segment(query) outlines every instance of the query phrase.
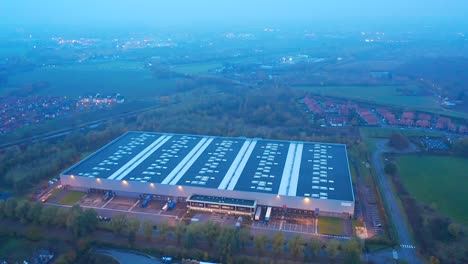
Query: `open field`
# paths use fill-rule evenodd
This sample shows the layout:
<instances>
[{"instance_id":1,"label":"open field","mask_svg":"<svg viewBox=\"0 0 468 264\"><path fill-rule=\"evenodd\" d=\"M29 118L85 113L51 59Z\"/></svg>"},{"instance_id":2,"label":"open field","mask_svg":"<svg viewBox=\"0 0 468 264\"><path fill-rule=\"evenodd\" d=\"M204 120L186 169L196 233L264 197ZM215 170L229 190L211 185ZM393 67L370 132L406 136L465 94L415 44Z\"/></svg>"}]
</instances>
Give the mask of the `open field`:
<instances>
[{"instance_id":1,"label":"open field","mask_svg":"<svg viewBox=\"0 0 468 264\"><path fill-rule=\"evenodd\" d=\"M426 131L415 129L405 129L393 128L371 127L361 127L360 130L361 136L364 138L386 138L390 137L393 133L400 133L405 135L406 136L440 136L444 134L444 132L435 130L433 131Z\"/></svg>"},{"instance_id":2,"label":"open field","mask_svg":"<svg viewBox=\"0 0 468 264\"><path fill-rule=\"evenodd\" d=\"M460 118L468 118L468 114L466 113L445 109L440 106L435 97L431 96L421 96L401 95L398 91L398 89L403 89L417 92L420 88L416 86L395 85L393 86L297 86L293 88L304 90L319 95L348 99L370 103L393 106L408 109L418 110Z\"/></svg>"},{"instance_id":3,"label":"open field","mask_svg":"<svg viewBox=\"0 0 468 264\"><path fill-rule=\"evenodd\" d=\"M222 63L218 62L202 62L200 63L195 63L179 65L174 66L173 70L176 72L184 74L198 74L203 73L216 68L222 67Z\"/></svg>"},{"instance_id":4,"label":"open field","mask_svg":"<svg viewBox=\"0 0 468 264\"><path fill-rule=\"evenodd\" d=\"M318 225L319 233L323 234L336 235L343 235L343 220L340 218L330 217L326 217L322 216L324 217L319 217Z\"/></svg>"},{"instance_id":5,"label":"open field","mask_svg":"<svg viewBox=\"0 0 468 264\"><path fill-rule=\"evenodd\" d=\"M419 108L438 109L440 108L434 97L426 96L417 96L399 95L398 89L404 88L408 90L417 91L419 87L403 86L300 86L295 88L303 89L310 92L326 96L330 96L346 98L365 101L380 104L394 105L394 106Z\"/></svg>"},{"instance_id":6,"label":"open field","mask_svg":"<svg viewBox=\"0 0 468 264\"><path fill-rule=\"evenodd\" d=\"M398 159L398 163L402 182L410 193L418 200L429 205L434 205L443 214L453 218L456 221L468 226L468 212L465 205L468 204L468 197L466 194L466 186L468 186L468 179L467 175L468 167L468 159L454 157L434 156L420 156L409 155L407 156L402 156Z\"/></svg>"},{"instance_id":7,"label":"open field","mask_svg":"<svg viewBox=\"0 0 468 264\"><path fill-rule=\"evenodd\" d=\"M39 68L33 71L20 73L10 77L8 85L0 90L0 96L8 93L26 85L38 82L48 82L49 86L37 92L35 95L66 96L76 97L88 94L97 94L95 93L108 94L119 93L130 99L154 96L158 94L158 90L164 90L175 86L176 80L172 79L164 80L154 78L149 69L143 68L143 64L132 62L119 61L117 62L92 63L58 66L54 67L50 66Z\"/></svg>"},{"instance_id":8,"label":"open field","mask_svg":"<svg viewBox=\"0 0 468 264\"><path fill-rule=\"evenodd\" d=\"M85 194L84 192L75 191L71 191L66 194L60 199L59 203L65 205L73 205L81 199Z\"/></svg>"}]
</instances>

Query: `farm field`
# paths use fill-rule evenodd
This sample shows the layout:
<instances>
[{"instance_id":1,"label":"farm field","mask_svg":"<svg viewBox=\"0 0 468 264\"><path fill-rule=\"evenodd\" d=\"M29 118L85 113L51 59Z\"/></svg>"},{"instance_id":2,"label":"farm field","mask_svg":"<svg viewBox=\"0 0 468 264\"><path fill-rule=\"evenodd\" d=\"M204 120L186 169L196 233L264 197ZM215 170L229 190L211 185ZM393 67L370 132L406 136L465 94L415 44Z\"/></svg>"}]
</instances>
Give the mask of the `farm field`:
<instances>
[{"instance_id":1,"label":"farm field","mask_svg":"<svg viewBox=\"0 0 468 264\"><path fill-rule=\"evenodd\" d=\"M398 164L400 168L400 175L402 182L410 193L418 200L429 205L435 205L437 209L443 214L452 218L456 221L468 226L468 212L465 207L468 202L468 197L466 194L466 186L468 186L468 178L466 173L468 170L468 159L464 158L437 156L419 156L410 155L406 156L401 156L398 160Z\"/></svg>"},{"instance_id":2,"label":"farm field","mask_svg":"<svg viewBox=\"0 0 468 264\"><path fill-rule=\"evenodd\" d=\"M398 89L403 88L409 90L417 91L418 87L414 86L394 85L396 86L296 86L293 88L304 90L319 95L336 97L377 104L398 107L405 109L411 109L425 111L437 114L441 114L453 117L464 118L468 118L468 114L442 108L433 96L417 96L403 95L399 94Z\"/></svg>"},{"instance_id":3,"label":"farm field","mask_svg":"<svg viewBox=\"0 0 468 264\"><path fill-rule=\"evenodd\" d=\"M173 70L176 72L184 74L198 74L206 72L210 70L222 67L224 65L220 62L202 62L200 63L195 63L178 65L174 66Z\"/></svg>"},{"instance_id":4,"label":"farm field","mask_svg":"<svg viewBox=\"0 0 468 264\"><path fill-rule=\"evenodd\" d=\"M336 235L343 235L343 220L340 218L331 217L327 217L321 216L323 217L319 217L318 226L319 233L323 234Z\"/></svg>"},{"instance_id":5,"label":"farm field","mask_svg":"<svg viewBox=\"0 0 468 264\"><path fill-rule=\"evenodd\" d=\"M67 96L76 97L88 94L94 94L99 93L108 95L116 93L119 93L128 98L132 99L157 95L158 90L164 90L175 86L177 80L171 79L165 80L155 79L149 69L143 68L143 64L135 62L115 61L117 62L89 63L59 66L54 67L50 66L39 68L33 71L20 73L9 78L8 86L0 89L0 95L4 95L20 87L37 82L48 82L49 86L37 92L35 95Z\"/></svg>"},{"instance_id":6,"label":"farm field","mask_svg":"<svg viewBox=\"0 0 468 264\"><path fill-rule=\"evenodd\" d=\"M398 86L299 86L294 88L296 88L305 90L317 94L327 96L332 96L352 99L366 101L379 104L384 104L405 107L411 106L417 108L438 109L440 108L434 98L429 96L414 96L400 95L397 90L399 88L403 88L413 90L419 89L418 87Z\"/></svg>"}]
</instances>

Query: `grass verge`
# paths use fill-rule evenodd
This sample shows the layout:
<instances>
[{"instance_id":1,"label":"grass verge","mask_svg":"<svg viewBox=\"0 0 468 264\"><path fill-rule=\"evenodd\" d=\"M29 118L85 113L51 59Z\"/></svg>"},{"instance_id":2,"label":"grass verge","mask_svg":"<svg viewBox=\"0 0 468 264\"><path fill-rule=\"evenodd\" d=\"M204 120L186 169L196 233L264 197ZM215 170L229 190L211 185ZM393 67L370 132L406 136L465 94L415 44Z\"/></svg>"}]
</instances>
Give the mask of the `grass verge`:
<instances>
[{"instance_id":1,"label":"grass verge","mask_svg":"<svg viewBox=\"0 0 468 264\"><path fill-rule=\"evenodd\" d=\"M71 191L66 194L60 199L59 203L65 205L73 205L79 201L85 194L84 192L75 191Z\"/></svg>"},{"instance_id":2,"label":"grass verge","mask_svg":"<svg viewBox=\"0 0 468 264\"><path fill-rule=\"evenodd\" d=\"M318 225L319 233L323 234L336 235L340 236L343 235L343 219L339 218L331 217L319 217Z\"/></svg>"}]
</instances>

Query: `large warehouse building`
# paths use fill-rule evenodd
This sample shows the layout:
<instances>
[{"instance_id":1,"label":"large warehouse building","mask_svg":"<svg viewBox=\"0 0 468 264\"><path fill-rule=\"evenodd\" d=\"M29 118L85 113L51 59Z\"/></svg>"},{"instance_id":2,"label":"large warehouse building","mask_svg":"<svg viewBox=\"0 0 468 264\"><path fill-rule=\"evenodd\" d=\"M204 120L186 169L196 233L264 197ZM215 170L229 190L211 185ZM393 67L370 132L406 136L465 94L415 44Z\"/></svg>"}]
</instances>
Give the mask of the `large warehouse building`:
<instances>
[{"instance_id":1,"label":"large warehouse building","mask_svg":"<svg viewBox=\"0 0 468 264\"><path fill-rule=\"evenodd\" d=\"M138 197L142 195L155 195L185 199L190 208L229 210L253 214L257 205L323 212L331 214L354 214L354 197L345 145L321 143L221 137L143 132L127 132L61 174L60 178L63 185L80 190L110 190L118 195Z\"/></svg>"}]
</instances>

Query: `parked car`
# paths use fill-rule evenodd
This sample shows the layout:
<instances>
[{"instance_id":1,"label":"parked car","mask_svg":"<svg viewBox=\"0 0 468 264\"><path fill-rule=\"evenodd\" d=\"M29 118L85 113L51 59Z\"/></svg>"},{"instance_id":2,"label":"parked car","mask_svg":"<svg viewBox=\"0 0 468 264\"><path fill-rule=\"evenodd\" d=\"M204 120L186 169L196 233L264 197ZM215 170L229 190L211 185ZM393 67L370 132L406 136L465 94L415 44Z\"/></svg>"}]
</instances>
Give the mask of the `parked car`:
<instances>
[{"instance_id":1,"label":"parked car","mask_svg":"<svg viewBox=\"0 0 468 264\"><path fill-rule=\"evenodd\" d=\"M51 193L50 193L46 195L41 198L41 202L44 203L48 200L51 195Z\"/></svg>"},{"instance_id":2,"label":"parked car","mask_svg":"<svg viewBox=\"0 0 468 264\"><path fill-rule=\"evenodd\" d=\"M166 257L162 257L162 262L165 263L172 263L172 259L173 261L172 257L164 256Z\"/></svg>"}]
</instances>

